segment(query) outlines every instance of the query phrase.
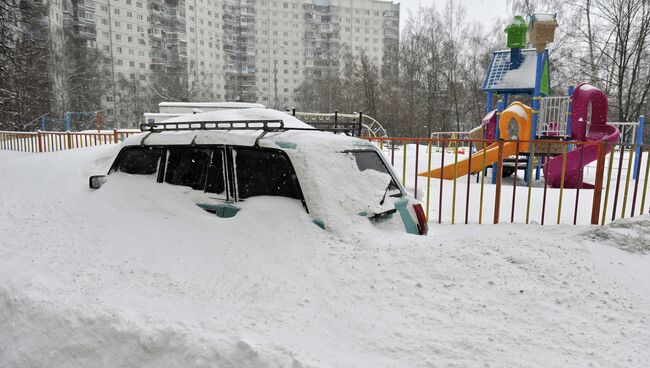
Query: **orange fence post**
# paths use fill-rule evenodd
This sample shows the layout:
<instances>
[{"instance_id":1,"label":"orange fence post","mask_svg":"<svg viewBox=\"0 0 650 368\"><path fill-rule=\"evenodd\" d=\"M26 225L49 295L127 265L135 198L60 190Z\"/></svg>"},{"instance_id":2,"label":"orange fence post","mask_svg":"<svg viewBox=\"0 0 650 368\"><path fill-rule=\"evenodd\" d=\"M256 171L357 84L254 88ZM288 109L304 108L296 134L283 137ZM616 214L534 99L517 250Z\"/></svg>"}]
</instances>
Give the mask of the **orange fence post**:
<instances>
[{"instance_id":1,"label":"orange fence post","mask_svg":"<svg viewBox=\"0 0 650 368\"><path fill-rule=\"evenodd\" d=\"M72 144L71 135L69 131L66 132L67 140L67 149L71 149L72 148Z\"/></svg>"},{"instance_id":2,"label":"orange fence post","mask_svg":"<svg viewBox=\"0 0 650 368\"><path fill-rule=\"evenodd\" d=\"M602 194L602 190L603 184L605 159L607 152L607 147L605 141L601 141L598 148L598 154L596 168L596 176L595 180L592 204L591 225L597 225L599 221Z\"/></svg>"}]
</instances>

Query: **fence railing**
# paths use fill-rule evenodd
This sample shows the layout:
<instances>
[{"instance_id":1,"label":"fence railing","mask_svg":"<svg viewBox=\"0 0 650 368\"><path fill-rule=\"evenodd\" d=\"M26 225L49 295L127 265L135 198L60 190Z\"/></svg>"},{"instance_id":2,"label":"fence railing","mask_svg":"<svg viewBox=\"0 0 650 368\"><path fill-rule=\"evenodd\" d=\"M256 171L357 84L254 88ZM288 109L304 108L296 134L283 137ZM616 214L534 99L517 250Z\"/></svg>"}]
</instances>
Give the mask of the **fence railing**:
<instances>
[{"instance_id":1,"label":"fence railing","mask_svg":"<svg viewBox=\"0 0 650 368\"><path fill-rule=\"evenodd\" d=\"M551 224L605 224L617 219L635 216L650 212L650 201L647 197L650 169L650 145L597 142L583 142L550 140L520 141L438 138L390 138L366 137L378 145L394 168L404 186L424 203L428 221L442 223L497 223L501 222ZM116 143L140 131L134 130L114 130L95 132L20 132L0 131L0 149L30 152L48 152ZM418 175L440 168L436 177ZM448 170L452 170L451 179L441 179ZM527 166L529 154L533 156L531 168ZM482 149L490 145L492 149L491 154Z\"/></svg>"},{"instance_id":2,"label":"fence railing","mask_svg":"<svg viewBox=\"0 0 650 368\"><path fill-rule=\"evenodd\" d=\"M620 218L636 216L650 211L646 206L650 165L650 146L603 142L584 142L551 140L521 141L497 141L500 154L487 153L481 148L496 142L489 140L406 138L366 138L378 145L394 168L404 186L424 203L428 221L442 223L497 223L501 222L551 224L605 224ZM511 155L504 147L516 145L515 153L530 142L530 152ZM443 167L436 177L417 175ZM441 179L445 170L453 170L453 179ZM528 155L533 155L533 166L526 167ZM463 152L455 147L471 147Z\"/></svg>"},{"instance_id":3,"label":"fence railing","mask_svg":"<svg viewBox=\"0 0 650 368\"><path fill-rule=\"evenodd\" d=\"M109 131L60 132L47 131L27 132L0 131L0 149L35 153L40 152L49 152L86 147L116 143L120 142L130 135L140 133L139 130L115 130Z\"/></svg>"}]
</instances>

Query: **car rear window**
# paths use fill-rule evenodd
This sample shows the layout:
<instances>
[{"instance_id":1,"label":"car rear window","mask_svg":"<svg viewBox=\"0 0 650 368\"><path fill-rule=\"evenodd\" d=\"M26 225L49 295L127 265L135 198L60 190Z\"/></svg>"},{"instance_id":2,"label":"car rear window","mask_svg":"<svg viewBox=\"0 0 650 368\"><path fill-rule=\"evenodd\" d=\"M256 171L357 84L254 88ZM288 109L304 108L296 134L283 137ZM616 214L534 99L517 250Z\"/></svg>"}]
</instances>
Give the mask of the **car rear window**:
<instances>
[{"instance_id":1,"label":"car rear window","mask_svg":"<svg viewBox=\"0 0 650 368\"><path fill-rule=\"evenodd\" d=\"M116 165L116 171L123 172L128 174L145 175L150 175L155 174L158 168L160 160L162 154L162 150L158 148L146 147L131 147L123 150Z\"/></svg>"},{"instance_id":2,"label":"car rear window","mask_svg":"<svg viewBox=\"0 0 650 368\"><path fill-rule=\"evenodd\" d=\"M243 199L255 196L281 196L299 199L299 191L297 187L295 176L291 165L288 159L280 152L254 149L238 148L234 153L238 198Z\"/></svg>"}]
</instances>

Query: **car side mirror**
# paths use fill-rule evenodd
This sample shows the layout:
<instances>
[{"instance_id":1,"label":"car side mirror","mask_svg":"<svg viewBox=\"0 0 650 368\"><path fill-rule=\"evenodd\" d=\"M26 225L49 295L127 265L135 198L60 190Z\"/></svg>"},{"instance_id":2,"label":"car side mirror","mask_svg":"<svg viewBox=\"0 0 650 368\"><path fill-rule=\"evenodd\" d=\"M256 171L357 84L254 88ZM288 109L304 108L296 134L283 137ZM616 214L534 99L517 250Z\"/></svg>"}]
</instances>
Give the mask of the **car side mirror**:
<instances>
[{"instance_id":1,"label":"car side mirror","mask_svg":"<svg viewBox=\"0 0 650 368\"><path fill-rule=\"evenodd\" d=\"M89 177L89 187L92 189L99 189L107 180L106 175L95 175Z\"/></svg>"}]
</instances>

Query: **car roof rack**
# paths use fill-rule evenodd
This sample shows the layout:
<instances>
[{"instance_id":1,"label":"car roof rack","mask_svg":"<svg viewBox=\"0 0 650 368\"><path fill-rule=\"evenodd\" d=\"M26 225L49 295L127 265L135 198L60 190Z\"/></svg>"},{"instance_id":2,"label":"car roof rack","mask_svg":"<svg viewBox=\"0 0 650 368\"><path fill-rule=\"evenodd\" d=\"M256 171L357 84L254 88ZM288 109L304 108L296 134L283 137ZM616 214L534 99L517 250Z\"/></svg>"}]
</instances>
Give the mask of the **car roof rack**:
<instances>
[{"instance_id":1,"label":"car roof rack","mask_svg":"<svg viewBox=\"0 0 650 368\"><path fill-rule=\"evenodd\" d=\"M184 131L207 130L257 130L272 131L285 130L283 120L232 120L230 121L203 121L181 122L170 122L152 123L140 124L141 131L155 132L172 131Z\"/></svg>"},{"instance_id":2,"label":"car roof rack","mask_svg":"<svg viewBox=\"0 0 650 368\"><path fill-rule=\"evenodd\" d=\"M167 131L185 131L208 130L262 130L265 132L288 131L292 130L305 131L323 131L337 133L343 133L353 136L359 134L359 124L356 122L311 122L306 124L313 126L314 129L308 128L285 127L283 120L233 120L229 121L209 121L175 122L145 123L140 125L140 130L146 132L155 133Z\"/></svg>"}]
</instances>

